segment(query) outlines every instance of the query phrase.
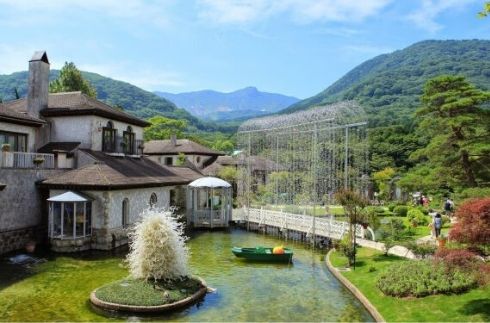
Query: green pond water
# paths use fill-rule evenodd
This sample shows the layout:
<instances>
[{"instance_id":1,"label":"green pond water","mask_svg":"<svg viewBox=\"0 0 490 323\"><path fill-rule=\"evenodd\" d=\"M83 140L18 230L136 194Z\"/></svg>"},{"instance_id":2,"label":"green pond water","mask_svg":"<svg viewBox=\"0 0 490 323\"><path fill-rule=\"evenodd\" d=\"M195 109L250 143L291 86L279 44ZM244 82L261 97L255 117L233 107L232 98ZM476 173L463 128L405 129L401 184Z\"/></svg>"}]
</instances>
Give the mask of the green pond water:
<instances>
[{"instance_id":1,"label":"green pond water","mask_svg":"<svg viewBox=\"0 0 490 323\"><path fill-rule=\"evenodd\" d=\"M362 306L327 270L321 253L312 250L300 243L286 242L276 238L239 230L232 230L228 232L197 232L188 243L191 253L190 265L193 273L205 279L210 287L216 288L216 292L207 294L202 301L183 311L157 316L138 316L119 314L110 314L93 309L88 300L89 292L106 283L126 277L128 273L122 262L125 253L120 251L111 253L93 252L75 256L48 254L37 254L48 261L30 268L7 264L8 258L0 259L0 321L93 321L122 320L136 321L157 320L186 321L337 321L347 311L354 312L367 322L373 319ZM231 252L232 246L273 246L282 244L294 248L293 264L275 264L251 263L235 258Z\"/></svg>"}]
</instances>

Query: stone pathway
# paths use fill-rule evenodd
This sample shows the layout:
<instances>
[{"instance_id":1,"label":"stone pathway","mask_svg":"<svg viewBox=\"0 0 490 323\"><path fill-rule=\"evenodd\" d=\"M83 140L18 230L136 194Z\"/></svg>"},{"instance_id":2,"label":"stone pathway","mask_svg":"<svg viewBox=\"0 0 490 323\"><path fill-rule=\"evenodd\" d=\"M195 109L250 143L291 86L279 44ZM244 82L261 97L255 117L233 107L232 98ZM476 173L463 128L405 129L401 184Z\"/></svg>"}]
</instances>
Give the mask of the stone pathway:
<instances>
[{"instance_id":1,"label":"stone pathway","mask_svg":"<svg viewBox=\"0 0 490 323\"><path fill-rule=\"evenodd\" d=\"M408 249L404 246L396 245L389 249L388 254L389 254L410 259L416 259L415 255ZM360 239L356 239L357 243L362 246L378 250L384 252L385 248L385 247L384 243L380 242L375 242L370 240Z\"/></svg>"}]
</instances>

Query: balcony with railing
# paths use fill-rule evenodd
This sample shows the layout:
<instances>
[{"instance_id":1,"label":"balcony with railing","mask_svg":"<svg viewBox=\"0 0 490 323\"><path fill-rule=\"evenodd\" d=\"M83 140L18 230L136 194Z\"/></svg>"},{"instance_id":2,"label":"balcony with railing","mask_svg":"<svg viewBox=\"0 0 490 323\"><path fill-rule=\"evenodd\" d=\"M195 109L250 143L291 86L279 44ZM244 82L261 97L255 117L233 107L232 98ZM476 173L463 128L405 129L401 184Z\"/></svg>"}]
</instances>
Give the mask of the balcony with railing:
<instances>
[{"instance_id":1,"label":"balcony with railing","mask_svg":"<svg viewBox=\"0 0 490 323\"><path fill-rule=\"evenodd\" d=\"M4 151L0 153L0 168L30 169L55 169L55 159L54 154L31 153L25 152L10 152Z\"/></svg>"}]
</instances>

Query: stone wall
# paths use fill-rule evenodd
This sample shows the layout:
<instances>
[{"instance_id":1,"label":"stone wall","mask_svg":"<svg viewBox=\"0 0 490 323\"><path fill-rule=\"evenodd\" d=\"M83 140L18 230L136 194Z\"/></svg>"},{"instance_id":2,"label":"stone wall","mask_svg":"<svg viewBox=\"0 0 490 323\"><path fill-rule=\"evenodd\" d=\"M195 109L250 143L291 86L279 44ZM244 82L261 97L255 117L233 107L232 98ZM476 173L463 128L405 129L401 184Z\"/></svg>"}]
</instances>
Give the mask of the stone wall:
<instances>
[{"instance_id":1,"label":"stone wall","mask_svg":"<svg viewBox=\"0 0 490 323\"><path fill-rule=\"evenodd\" d=\"M37 188L36 182L40 181L63 172L63 170L9 169L0 169L0 182L5 183L7 185L3 191L0 191L0 254L17 249L22 248L25 243L30 240L39 241L43 239L46 235L38 234L39 230L46 228L47 218L43 216L43 212L47 209L47 205L44 201L48 193L44 193Z\"/></svg>"},{"instance_id":2,"label":"stone wall","mask_svg":"<svg viewBox=\"0 0 490 323\"><path fill-rule=\"evenodd\" d=\"M169 208L170 190L176 187L155 187L153 188L145 188L109 191L80 191L84 194L92 199L92 236L73 240L67 239L62 240L56 239L51 239L51 245L53 250L63 252L72 252L90 249L109 250L124 245L128 243L128 228L122 228L122 204L124 199L128 199L129 213L129 227L137 221L141 212L149 207L150 196L154 192L157 196L157 202L156 207L165 209ZM50 190L49 195L54 196L64 193L66 190Z\"/></svg>"}]
</instances>

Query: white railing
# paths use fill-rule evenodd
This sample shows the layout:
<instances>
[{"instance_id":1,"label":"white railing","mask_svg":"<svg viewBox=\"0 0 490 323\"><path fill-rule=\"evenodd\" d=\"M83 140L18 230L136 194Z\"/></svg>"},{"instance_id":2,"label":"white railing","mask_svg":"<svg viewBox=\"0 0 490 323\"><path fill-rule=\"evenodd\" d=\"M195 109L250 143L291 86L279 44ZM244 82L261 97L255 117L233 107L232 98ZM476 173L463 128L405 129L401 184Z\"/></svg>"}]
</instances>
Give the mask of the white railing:
<instances>
[{"instance_id":1,"label":"white railing","mask_svg":"<svg viewBox=\"0 0 490 323\"><path fill-rule=\"evenodd\" d=\"M347 222L334 220L333 216L327 217L315 217L307 215L295 214L280 211L276 211L252 208L248 209L244 208L233 212L232 217L232 221L248 221L248 222L277 227L283 230L293 230L303 232L312 235L322 236L337 239L341 239L345 233L347 233L349 229L349 225ZM356 225L355 229L357 237L364 237L364 228L360 225Z\"/></svg>"},{"instance_id":2,"label":"white railing","mask_svg":"<svg viewBox=\"0 0 490 323\"><path fill-rule=\"evenodd\" d=\"M51 169L55 168L54 155L52 154L28 153L24 152L0 152L0 168L19 168L24 169L28 168Z\"/></svg>"}]
</instances>

